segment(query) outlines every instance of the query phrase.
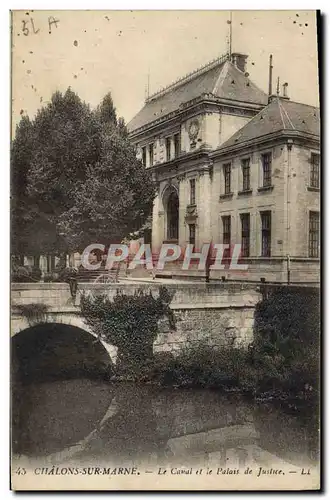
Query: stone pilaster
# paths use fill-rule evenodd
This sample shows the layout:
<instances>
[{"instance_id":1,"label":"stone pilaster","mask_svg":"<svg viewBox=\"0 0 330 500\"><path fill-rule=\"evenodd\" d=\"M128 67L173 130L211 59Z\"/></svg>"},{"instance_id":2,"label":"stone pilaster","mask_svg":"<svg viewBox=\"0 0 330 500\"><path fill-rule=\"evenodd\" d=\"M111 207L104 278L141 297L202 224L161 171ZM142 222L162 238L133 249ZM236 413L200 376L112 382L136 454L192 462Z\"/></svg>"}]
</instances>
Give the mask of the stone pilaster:
<instances>
[{"instance_id":1,"label":"stone pilaster","mask_svg":"<svg viewBox=\"0 0 330 500\"><path fill-rule=\"evenodd\" d=\"M210 243L212 237L211 232L211 184L210 167L206 166L201 168L198 179L197 186L198 193L197 194L197 202L198 224L197 239L196 243L199 248L205 243Z\"/></svg>"}]
</instances>

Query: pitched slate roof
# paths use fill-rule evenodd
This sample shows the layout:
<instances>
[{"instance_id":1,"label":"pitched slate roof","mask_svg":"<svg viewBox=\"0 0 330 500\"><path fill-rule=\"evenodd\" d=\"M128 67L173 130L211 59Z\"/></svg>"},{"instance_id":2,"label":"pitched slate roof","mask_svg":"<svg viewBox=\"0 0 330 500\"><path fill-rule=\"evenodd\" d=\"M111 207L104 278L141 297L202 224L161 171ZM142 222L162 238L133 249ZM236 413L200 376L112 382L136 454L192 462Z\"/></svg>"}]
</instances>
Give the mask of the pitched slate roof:
<instances>
[{"instance_id":1,"label":"pitched slate roof","mask_svg":"<svg viewBox=\"0 0 330 500\"><path fill-rule=\"evenodd\" d=\"M257 138L265 136L277 132L285 130L293 131L297 131L318 136L320 135L320 116L318 108L284 99L280 97L276 97L261 111L222 145L219 149L230 147L239 144L247 143Z\"/></svg>"},{"instance_id":2,"label":"pitched slate roof","mask_svg":"<svg viewBox=\"0 0 330 500\"><path fill-rule=\"evenodd\" d=\"M178 110L181 104L187 102L204 94L211 94L216 97L244 102L267 105L267 95L260 89L241 71L231 62L226 57L222 57L191 74L172 85L150 97L144 106L128 125L129 132L131 132L160 118L174 111Z\"/></svg>"}]
</instances>

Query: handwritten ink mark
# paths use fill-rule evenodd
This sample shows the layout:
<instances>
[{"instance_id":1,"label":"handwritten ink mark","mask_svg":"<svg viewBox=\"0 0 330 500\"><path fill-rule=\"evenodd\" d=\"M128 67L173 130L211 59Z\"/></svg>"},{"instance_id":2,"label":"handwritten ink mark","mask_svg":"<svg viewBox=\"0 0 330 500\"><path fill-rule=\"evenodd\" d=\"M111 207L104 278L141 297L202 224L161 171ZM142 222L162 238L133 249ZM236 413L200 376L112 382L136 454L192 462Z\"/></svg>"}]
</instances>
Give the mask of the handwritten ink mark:
<instances>
[{"instance_id":1,"label":"handwritten ink mark","mask_svg":"<svg viewBox=\"0 0 330 500\"><path fill-rule=\"evenodd\" d=\"M32 28L33 28L33 32L36 34L41 30L39 29L36 30L34 24L33 18L29 19L31 20Z\"/></svg>"},{"instance_id":2,"label":"handwritten ink mark","mask_svg":"<svg viewBox=\"0 0 330 500\"><path fill-rule=\"evenodd\" d=\"M78 45L78 41L76 40L74 40L73 44L76 48Z\"/></svg>"},{"instance_id":3,"label":"handwritten ink mark","mask_svg":"<svg viewBox=\"0 0 330 500\"><path fill-rule=\"evenodd\" d=\"M53 16L51 16L49 17L48 18L49 33L51 34L52 30L52 25L55 24L56 29L57 27L57 23L61 22Z\"/></svg>"},{"instance_id":4,"label":"handwritten ink mark","mask_svg":"<svg viewBox=\"0 0 330 500\"><path fill-rule=\"evenodd\" d=\"M30 33L30 31L28 27L27 26L28 23L30 22L32 26L33 33L36 34L40 31L40 29L36 29L34 23L33 18L30 18L30 19L26 21L27 20L22 20L22 25L23 23L22 30L22 31L25 36L28 36Z\"/></svg>"},{"instance_id":5,"label":"handwritten ink mark","mask_svg":"<svg viewBox=\"0 0 330 500\"><path fill-rule=\"evenodd\" d=\"M23 34L26 36L30 35L29 34L29 30L26 25L27 25L28 21L22 20L22 25L23 23L22 30Z\"/></svg>"}]
</instances>

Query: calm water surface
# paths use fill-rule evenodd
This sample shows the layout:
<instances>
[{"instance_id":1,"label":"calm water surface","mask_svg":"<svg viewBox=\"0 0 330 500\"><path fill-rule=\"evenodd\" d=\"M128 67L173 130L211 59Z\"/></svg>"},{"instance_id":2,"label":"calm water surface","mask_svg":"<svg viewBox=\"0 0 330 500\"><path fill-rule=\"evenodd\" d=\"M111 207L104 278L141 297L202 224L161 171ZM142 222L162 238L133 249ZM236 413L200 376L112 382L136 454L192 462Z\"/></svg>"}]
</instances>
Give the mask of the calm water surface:
<instances>
[{"instance_id":1,"label":"calm water surface","mask_svg":"<svg viewBox=\"0 0 330 500\"><path fill-rule=\"evenodd\" d=\"M215 458L219 464L244 465L248 459L270 464L278 460L299 466L312 465L318 460L318 448L317 413L312 408L298 411L289 411L275 405L251 403L238 396L227 396L211 390L199 389L162 389L149 385L139 386L124 383L116 384L86 379L74 379L24 385L14 391L12 419L13 425L12 439L14 457L19 456L47 460L51 463L78 462L136 463L140 461L151 463L173 462L192 463Z\"/></svg>"}]
</instances>

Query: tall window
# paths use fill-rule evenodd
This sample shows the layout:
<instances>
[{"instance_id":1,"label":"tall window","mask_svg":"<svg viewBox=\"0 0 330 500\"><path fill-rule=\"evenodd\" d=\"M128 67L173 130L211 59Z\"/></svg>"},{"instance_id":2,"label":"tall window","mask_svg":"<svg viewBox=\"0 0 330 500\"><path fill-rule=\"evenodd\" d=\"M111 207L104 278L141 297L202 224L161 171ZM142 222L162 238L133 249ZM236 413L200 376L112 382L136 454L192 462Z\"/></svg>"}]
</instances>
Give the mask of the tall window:
<instances>
[{"instance_id":1,"label":"tall window","mask_svg":"<svg viewBox=\"0 0 330 500\"><path fill-rule=\"evenodd\" d=\"M195 247L196 237L196 225L194 224L189 224L189 243L194 245Z\"/></svg>"},{"instance_id":2,"label":"tall window","mask_svg":"<svg viewBox=\"0 0 330 500\"><path fill-rule=\"evenodd\" d=\"M196 183L195 179L191 179L190 182L190 204L195 205L196 201Z\"/></svg>"},{"instance_id":3,"label":"tall window","mask_svg":"<svg viewBox=\"0 0 330 500\"><path fill-rule=\"evenodd\" d=\"M178 133L174 135L174 143L175 157L178 157L180 153L181 146L180 141L180 134Z\"/></svg>"},{"instance_id":4,"label":"tall window","mask_svg":"<svg viewBox=\"0 0 330 500\"><path fill-rule=\"evenodd\" d=\"M153 166L154 160L154 143L153 143L149 145L149 165L152 166Z\"/></svg>"},{"instance_id":5,"label":"tall window","mask_svg":"<svg viewBox=\"0 0 330 500\"><path fill-rule=\"evenodd\" d=\"M167 204L167 240L178 240L178 232L179 210L179 201L178 196L174 190L173 190L169 196Z\"/></svg>"},{"instance_id":6,"label":"tall window","mask_svg":"<svg viewBox=\"0 0 330 500\"><path fill-rule=\"evenodd\" d=\"M271 212L269 211L264 211L266 212L261 212L261 220L262 238L262 242L261 255L265 257L270 257L271 255Z\"/></svg>"},{"instance_id":7,"label":"tall window","mask_svg":"<svg viewBox=\"0 0 330 500\"><path fill-rule=\"evenodd\" d=\"M242 169L243 185L242 187L243 191L251 190L250 189L250 159L248 158L243 160L242 161Z\"/></svg>"},{"instance_id":8,"label":"tall window","mask_svg":"<svg viewBox=\"0 0 330 500\"><path fill-rule=\"evenodd\" d=\"M223 166L224 180L224 186L225 188L224 193L226 194L230 194L231 192L231 165L232 164L228 163Z\"/></svg>"},{"instance_id":9,"label":"tall window","mask_svg":"<svg viewBox=\"0 0 330 500\"><path fill-rule=\"evenodd\" d=\"M142 147L142 162L145 167L146 165L146 147L144 147L146 146Z\"/></svg>"},{"instance_id":10,"label":"tall window","mask_svg":"<svg viewBox=\"0 0 330 500\"><path fill-rule=\"evenodd\" d=\"M317 188L321 187L320 186L320 172L319 168L320 160L320 155L318 154L312 153L311 158L310 180L310 187Z\"/></svg>"},{"instance_id":11,"label":"tall window","mask_svg":"<svg viewBox=\"0 0 330 500\"><path fill-rule=\"evenodd\" d=\"M230 245L231 239L231 216L223 216L222 218L223 232L223 244L226 245ZM228 258L230 255L230 248L226 248L223 254L224 258Z\"/></svg>"},{"instance_id":12,"label":"tall window","mask_svg":"<svg viewBox=\"0 0 330 500\"><path fill-rule=\"evenodd\" d=\"M166 161L169 161L171 158L171 138L169 137L167 138L166 139Z\"/></svg>"},{"instance_id":13,"label":"tall window","mask_svg":"<svg viewBox=\"0 0 330 500\"><path fill-rule=\"evenodd\" d=\"M320 230L319 217L319 212L309 212L309 257L319 257Z\"/></svg>"},{"instance_id":14,"label":"tall window","mask_svg":"<svg viewBox=\"0 0 330 500\"><path fill-rule=\"evenodd\" d=\"M241 255L244 257L249 257L250 251L250 214L241 214L241 238L242 242L241 251Z\"/></svg>"},{"instance_id":15,"label":"tall window","mask_svg":"<svg viewBox=\"0 0 330 500\"><path fill-rule=\"evenodd\" d=\"M263 183L263 187L268 187L272 185L272 181L271 162L271 153L266 153L261 155L262 163Z\"/></svg>"}]
</instances>

